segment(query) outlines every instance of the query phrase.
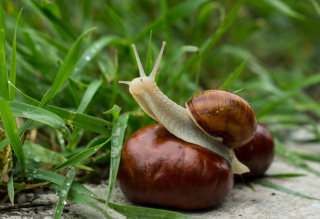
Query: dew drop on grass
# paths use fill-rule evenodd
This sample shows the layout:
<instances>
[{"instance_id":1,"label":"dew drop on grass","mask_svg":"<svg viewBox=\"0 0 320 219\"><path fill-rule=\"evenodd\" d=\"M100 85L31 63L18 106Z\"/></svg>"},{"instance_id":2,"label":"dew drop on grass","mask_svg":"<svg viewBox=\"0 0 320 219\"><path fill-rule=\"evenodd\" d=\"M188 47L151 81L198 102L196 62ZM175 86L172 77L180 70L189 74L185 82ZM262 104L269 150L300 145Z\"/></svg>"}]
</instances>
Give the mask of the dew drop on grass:
<instances>
[{"instance_id":1,"label":"dew drop on grass","mask_svg":"<svg viewBox=\"0 0 320 219\"><path fill-rule=\"evenodd\" d=\"M96 49L100 48L100 45L99 44L95 44L95 48L98 48Z\"/></svg>"},{"instance_id":2,"label":"dew drop on grass","mask_svg":"<svg viewBox=\"0 0 320 219\"><path fill-rule=\"evenodd\" d=\"M71 185L69 184L71 183L67 183L67 186Z\"/></svg>"},{"instance_id":3,"label":"dew drop on grass","mask_svg":"<svg viewBox=\"0 0 320 219\"><path fill-rule=\"evenodd\" d=\"M85 58L88 62L89 60L90 62L91 58L90 56L86 56Z\"/></svg>"},{"instance_id":4,"label":"dew drop on grass","mask_svg":"<svg viewBox=\"0 0 320 219\"><path fill-rule=\"evenodd\" d=\"M75 68L74 71L77 72L78 70L78 68Z\"/></svg>"},{"instance_id":5,"label":"dew drop on grass","mask_svg":"<svg viewBox=\"0 0 320 219\"><path fill-rule=\"evenodd\" d=\"M95 53L96 51L96 49L91 49L91 53Z\"/></svg>"}]
</instances>

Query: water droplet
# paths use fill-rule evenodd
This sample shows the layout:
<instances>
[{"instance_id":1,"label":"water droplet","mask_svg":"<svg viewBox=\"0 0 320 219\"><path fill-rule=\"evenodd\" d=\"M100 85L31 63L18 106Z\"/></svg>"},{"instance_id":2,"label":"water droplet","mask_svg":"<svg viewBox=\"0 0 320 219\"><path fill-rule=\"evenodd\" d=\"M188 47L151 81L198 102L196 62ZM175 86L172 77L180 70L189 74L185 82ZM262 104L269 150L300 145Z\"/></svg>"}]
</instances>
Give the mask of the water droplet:
<instances>
[{"instance_id":1,"label":"water droplet","mask_svg":"<svg viewBox=\"0 0 320 219\"><path fill-rule=\"evenodd\" d=\"M93 197L93 194L90 195Z\"/></svg>"},{"instance_id":2,"label":"water droplet","mask_svg":"<svg viewBox=\"0 0 320 219\"><path fill-rule=\"evenodd\" d=\"M34 178L36 178L36 175L34 175Z\"/></svg>"},{"instance_id":3,"label":"water droplet","mask_svg":"<svg viewBox=\"0 0 320 219\"><path fill-rule=\"evenodd\" d=\"M85 58L88 62L89 60L90 62L91 58L90 56L86 56Z\"/></svg>"},{"instance_id":4,"label":"water droplet","mask_svg":"<svg viewBox=\"0 0 320 219\"><path fill-rule=\"evenodd\" d=\"M95 44L95 48L98 48L96 49L100 48L100 45L99 44Z\"/></svg>"},{"instance_id":5,"label":"water droplet","mask_svg":"<svg viewBox=\"0 0 320 219\"><path fill-rule=\"evenodd\" d=\"M37 171L37 169L35 169L34 168L33 173L36 173Z\"/></svg>"},{"instance_id":6,"label":"water droplet","mask_svg":"<svg viewBox=\"0 0 320 219\"><path fill-rule=\"evenodd\" d=\"M57 210L58 213L61 211Z\"/></svg>"},{"instance_id":7,"label":"water droplet","mask_svg":"<svg viewBox=\"0 0 320 219\"><path fill-rule=\"evenodd\" d=\"M71 183L67 183L67 186L71 185L69 184Z\"/></svg>"},{"instance_id":8,"label":"water droplet","mask_svg":"<svg viewBox=\"0 0 320 219\"><path fill-rule=\"evenodd\" d=\"M80 69L77 68L75 68L74 71L76 72Z\"/></svg>"},{"instance_id":9,"label":"water droplet","mask_svg":"<svg viewBox=\"0 0 320 219\"><path fill-rule=\"evenodd\" d=\"M91 49L91 53L95 53L96 51L96 49Z\"/></svg>"}]
</instances>

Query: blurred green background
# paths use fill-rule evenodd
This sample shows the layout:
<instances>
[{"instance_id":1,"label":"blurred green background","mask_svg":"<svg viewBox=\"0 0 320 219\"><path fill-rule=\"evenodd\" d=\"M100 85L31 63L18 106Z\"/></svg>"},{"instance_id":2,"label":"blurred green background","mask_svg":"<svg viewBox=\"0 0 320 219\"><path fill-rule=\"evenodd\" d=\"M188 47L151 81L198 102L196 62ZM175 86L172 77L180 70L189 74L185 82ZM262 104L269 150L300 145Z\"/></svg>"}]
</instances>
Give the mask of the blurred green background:
<instances>
[{"instance_id":1,"label":"blurred green background","mask_svg":"<svg viewBox=\"0 0 320 219\"><path fill-rule=\"evenodd\" d=\"M127 2L117 1L58 1L3 1L6 18L6 53L9 60L15 25L18 11L23 8L17 31L17 81L16 86L26 94L39 100L50 87L59 69L58 60L63 61L70 47L81 33L92 27L96 27L85 46L86 56L82 56L71 77L51 103L55 106L70 109L76 109L83 94L85 85L98 78L103 78L103 83L87 108L85 113L98 117L104 117L102 113L116 104L123 108L122 112L140 112L140 108L130 95L126 85L118 85L117 80L131 80L139 75L137 66L130 44L135 43L142 62L146 64L150 31L152 30L151 52L153 61L157 57L162 41L166 41L167 45L161 62L158 86L171 99L182 105L193 95L203 90L219 88L227 78L243 61L248 60L247 64L242 73L227 89L231 91L242 89L239 94L249 101L254 108L260 121L268 123L272 131L294 129L304 125L320 139L315 127L319 121L320 114L319 105L320 97L319 76L320 46L319 9L314 1L279 1L275 0L247 1L239 11L234 21L224 30L219 29L232 10L237 1L134 1ZM134 130L154 121L138 113L136 118L131 117L129 123ZM201 51L202 46L210 39L215 41L211 45ZM183 49L185 45L198 47L189 48L190 52ZM147 74L151 71L150 66L145 66Z\"/></svg>"}]
</instances>

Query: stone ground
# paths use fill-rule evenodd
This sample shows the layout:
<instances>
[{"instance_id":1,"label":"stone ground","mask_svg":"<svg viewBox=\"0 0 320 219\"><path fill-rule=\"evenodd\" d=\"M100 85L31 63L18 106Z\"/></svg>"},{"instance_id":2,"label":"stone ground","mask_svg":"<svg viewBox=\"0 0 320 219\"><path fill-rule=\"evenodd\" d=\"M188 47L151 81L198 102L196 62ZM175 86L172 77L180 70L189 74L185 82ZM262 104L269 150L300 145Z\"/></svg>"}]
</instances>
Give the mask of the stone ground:
<instances>
[{"instance_id":1,"label":"stone ground","mask_svg":"<svg viewBox=\"0 0 320 219\"><path fill-rule=\"evenodd\" d=\"M307 199L282 192L255 184L253 184L255 191L251 190L242 183L236 183L230 193L223 202L213 208L202 211L185 212L181 212L196 218L263 218L300 218L320 219L320 201ZM316 176L301 169L294 167L277 156L267 172L269 174L292 173L304 173L308 176L291 178L266 178L267 181L294 191L303 193L310 196L320 198L320 177ZM33 205L17 209L5 211L0 211L0 218L17 219L28 218L40 219L44 218L48 219L52 217L58 197L52 193L48 192L39 194L29 193L16 196L17 203L26 203ZM64 209L62 218L67 219L81 219L92 218L96 219L105 218L102 214L91 208L77 203L68 202ZM320 146L318 142L317 144L307 144L303 145L287 144L290 148L304 152L320 154ZM119 189L119 187L115 187L111 201L114 203L125 205L135 205L129 202ZM102 197L106 197L107 189L107 181L99 186L87 184L85 186ZM109 209L110 215L117 219L125 219L125 217ZM320 163L308 162L311 167L320 171Z\"/></svg>"}]
</instances>

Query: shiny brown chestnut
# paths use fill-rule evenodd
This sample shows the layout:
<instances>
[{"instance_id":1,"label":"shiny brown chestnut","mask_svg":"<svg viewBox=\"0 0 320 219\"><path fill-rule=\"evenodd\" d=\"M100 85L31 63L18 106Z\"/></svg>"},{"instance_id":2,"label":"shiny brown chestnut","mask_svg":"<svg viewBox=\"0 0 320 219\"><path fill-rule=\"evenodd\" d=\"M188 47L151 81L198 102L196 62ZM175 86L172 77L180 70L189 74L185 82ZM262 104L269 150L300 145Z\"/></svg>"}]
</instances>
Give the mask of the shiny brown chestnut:
<instances>
[{"instance_id":1,"label":"shiny brown chestnut","mask_svg":"<svg viewBox=\"0 0 320 219\"><path fill-rule=\"evenodd\" d=\"M274 145L273 138L268 128L265 124L259 123L258 124L256 133L254 137L250 142L243 146L235 149L235 153L240 162L246 165L250 170L250 172L242 174L243 177L255 177L263 175L270 165L273 159L274 155Z\"/></svg>"},{"instance_id":2,"label":"shiny brown chestnut","mask_svg":"<svg viewBox=\"0 0 320 219\"><path fill-rule=\"evenodd\" d=\"M208 208L222 201L230 191L234 182L230 163L222 157L202 147L183 141L172 134L163 126L158 124L144 127L132 134L123 146L120 165L117 178L120 188L129 200L137 203L163 206L173 208L186 209L190 210Z\"/></svg>"},{"instance_id":3,"label":"shiny brown chestnut","mask_svg":"<svg viewBox=\"0 0 320 219\"><path fill-rule=\"evenodd\" d=\"M194 96L193 98L186 103L187 108L190 116L197 125L207 134L214 137L222 137L224 143L231 148L237 148L249 142L255 134L257 123L255 114L250 104L241 97L236 94L222 90L208 90Z\"/></svg>"}]
</instances>

